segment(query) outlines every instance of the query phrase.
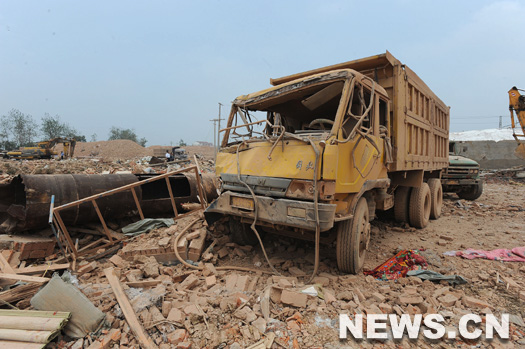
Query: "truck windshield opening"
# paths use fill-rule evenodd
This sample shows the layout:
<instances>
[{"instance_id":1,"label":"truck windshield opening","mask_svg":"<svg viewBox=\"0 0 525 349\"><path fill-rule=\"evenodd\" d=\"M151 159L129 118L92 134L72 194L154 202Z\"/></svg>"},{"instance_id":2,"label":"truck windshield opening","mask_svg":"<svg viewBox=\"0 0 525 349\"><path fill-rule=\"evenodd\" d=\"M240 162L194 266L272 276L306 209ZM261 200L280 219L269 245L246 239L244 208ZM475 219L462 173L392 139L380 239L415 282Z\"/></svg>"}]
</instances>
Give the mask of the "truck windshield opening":
<instances>
[{"instance_id":1,"label":"truck windshield opening","mask_svg":"<svg viewBox=\"0 0 525 349\"><path fill-rule=\"evenodd\" d=\"M236 100L232 108L233 120L227 127L236 127L230 131L228 145L249 138L263 138L276 136L283 131L294 134L328 135L333 126L341 98L344 81L338 81L331 81L310 85L302 83L275 90L270 93L262 93L251 98L249 103L241 103ZM270 123L264 122L266 120Z\"/></svg>"}]
</instances>

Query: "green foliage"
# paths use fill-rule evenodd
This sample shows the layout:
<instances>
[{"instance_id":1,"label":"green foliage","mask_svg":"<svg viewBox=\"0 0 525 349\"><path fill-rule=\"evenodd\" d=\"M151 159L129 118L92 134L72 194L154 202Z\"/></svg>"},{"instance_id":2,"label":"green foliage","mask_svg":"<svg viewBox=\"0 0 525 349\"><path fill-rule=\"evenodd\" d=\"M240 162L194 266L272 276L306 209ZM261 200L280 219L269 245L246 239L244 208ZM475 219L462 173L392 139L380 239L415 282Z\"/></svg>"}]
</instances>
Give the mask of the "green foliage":
<instances>
[{"instance_id":1,"label":"green foliage","mask_svg":"<svg viewBox=\"0 0 525 349\"><path fill-rule=\"evenodd\" d=\"M181 140L180 138L179 145L180 146L187 146L187 145L182 138Z\"/></svg>"},{"instance_id":2,"label":"green foliage","mask_svg":"<svg viewBox=\"0 0 525 349\"><path fill-rule=\"evenodd\" d=\"M147 142L147 141L144 137L140 139L139 140L137 135L133 129L123 129L113 126L110 130L108 140L112 140L123 139L131 140L141 145L141 146L145 146Z\"/></svg>"},{"instance_id":3,"label":"green foliage","mask_svg":"<svg viewBox=\"0 0 525 349\"><path fill-rule=\"evenodd\" d=\"M44 139L51 139L60 137L73 138L81 142L86 142L85 136L80 134L76 129L72 127L67 123L61 121L59 115L52 117L46 112L41 123L41 131Z\"/></svg>"},{"instance_id":4,"label":"green foliage","mask_svg":"<svg viewBox=\"0 0 525 349\"><path fill-rule=\"evenodd\" d=\"M18 109L13 109L8 112L8 114L1 117L2 127L1 125L0 137L6 146L9 142L15 146L15 147L28 146L32 145L36 136L38 135L36 122L33 119L31 115L21 113Z\"/></svg>"}]
</instances>

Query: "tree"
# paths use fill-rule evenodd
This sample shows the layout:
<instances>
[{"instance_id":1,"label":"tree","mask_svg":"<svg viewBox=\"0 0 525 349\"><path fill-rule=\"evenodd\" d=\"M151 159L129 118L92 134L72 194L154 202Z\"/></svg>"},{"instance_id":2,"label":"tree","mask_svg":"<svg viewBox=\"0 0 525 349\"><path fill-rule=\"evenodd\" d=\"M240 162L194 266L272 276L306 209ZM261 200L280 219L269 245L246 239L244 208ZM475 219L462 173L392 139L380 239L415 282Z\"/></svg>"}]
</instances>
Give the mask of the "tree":
<instances>
[{"instance_id":1,"label":"tree","mask_svg":"<svg viewBox=\"0 0 525 349\"><path fill-rule=\"evenodd\" d=\"M51 139L61 137L69 138L73 138L77 140L77 141L86 142L85 136L80 134L76 129L72 127L67 123L61 121L59 114L53 117L46 113L42 119L41 129L43 136L47 139Z\"/></svg>"},{"instance_id":2,"label":"tree","mask_svg":"<svg viewBox=\"0 0 525 349\"><path fill-rule=\"evenodd\" d=\"M16 109L11 109L7 115L2 116L1 120L2 124L2 139L6 142L11 142L16 147L27 146L32 145L34 138L38 135L36 122L33 119L31 115L22 113Z\"/></svg>"},{"instance_id":3,"label":"tree","mask_svg":"<svg viewBox=\"0 0 525 349\"><path fill-rule=\"evenodd\" d=\"M57 114L54 118L47 113L45 113L41 121L41 130L43 137L47 139L51 139L59 137L64 137L66 132L68 128L67 124L60 121L60 118Z\"/></svg>"},{"instance_id":4,"label":"tree","mask_svg":"<svg viewBox=\"0 0 525 349\"><path fill-rule=\"evenodd\" d=\"M187 145L182 138L181 140L180 138L179 145L180 146L187 146Z\"/></svg>"},{"instance_id":5,"label":"tree","mask_svg":"<svg viewBox=\"0 0 525 349\"><path fill-rule=\"evenodd\" d=\"M90 138L90 142L96 142L97 140L97 134L95 133L93 133Z\"/></svg>"},{"instance_id":6,"label":"tree","mask_svg":"<svg viewBox=\"0 0 525 349\"><path fill-rule=\"evenodd\" d=\"M145 146L147 142L147 141L144 137L139 140L137 135L133 129L123 129L113 126L110 130L109 136L108 140L112 140L123 139L131 140L141 145L141 146Z\"/></svg>"},{"instance_id":7,"label":"tree","mask_svg":"<svg viewBox=\"0 0 525 349\"><path fill-rule=\"evenodd\" d=\"M72 138L79 142L87 142L87 140L85 136L83 135L77 134L79 135L73 135L69 137Z\"/></svg>"}]
</instances>

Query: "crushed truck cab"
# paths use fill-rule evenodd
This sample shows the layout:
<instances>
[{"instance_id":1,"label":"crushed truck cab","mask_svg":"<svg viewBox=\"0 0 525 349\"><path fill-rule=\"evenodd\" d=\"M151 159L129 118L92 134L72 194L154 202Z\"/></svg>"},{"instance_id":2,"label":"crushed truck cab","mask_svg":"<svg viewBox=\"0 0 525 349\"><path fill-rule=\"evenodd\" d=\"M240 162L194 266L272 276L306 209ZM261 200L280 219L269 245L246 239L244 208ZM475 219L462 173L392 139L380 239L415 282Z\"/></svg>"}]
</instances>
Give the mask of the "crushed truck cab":
<instances>
[{"instance_id":1,"label":"crushed truck cab","mask_svg":"<svg viewBox=\"0 0 525 349\"><path fill-rule=\"evenodd\" d=\"M258 241L253 236L267 230L281 234L315 241L336 239L338 267L343 271L355 273L361 269L370 238L370 221L374 218L376 210L389 210L397 204L400 218L419 228L425 227L432 213L440 212L441 188L439 180L441 171L448 163L448 109L413 72L388 53L272 80L272 88L237 97L233 103L216 162L216 172L221 181L221 194L206 211L206 218L210 224L225 215L229 216L232 233L244 240ZM396 190L402 192L396 200Z\"/></svg>"}]
</instances>

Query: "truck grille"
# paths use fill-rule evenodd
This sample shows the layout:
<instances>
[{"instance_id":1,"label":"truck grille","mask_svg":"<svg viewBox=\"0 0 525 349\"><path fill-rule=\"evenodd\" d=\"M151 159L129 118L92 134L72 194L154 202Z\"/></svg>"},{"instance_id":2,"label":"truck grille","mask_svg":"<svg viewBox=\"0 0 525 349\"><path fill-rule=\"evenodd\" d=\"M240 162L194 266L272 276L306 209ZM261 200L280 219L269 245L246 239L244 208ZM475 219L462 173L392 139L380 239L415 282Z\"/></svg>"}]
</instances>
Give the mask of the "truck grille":
<instances>
[{"instance_id":1,"label":"truck grille","mask_svg":"<svg viewBox=\"0 0 525 349\"><path fill-rule=\"evenodd\" d=\"M241 175L241 179L253 190L255 194L276 197L284 197L287 190L291 182L291 179L275 178L256 176ZM228 190L236 192L240 192L249 193L249 191L238 179L237 175L223 173L221 176L223 190Z\"/></svg>"},{"instance_id":2,"label":"truck grille","mask_svg":"<svg viewBox=\"0 0 525 349\"><path fill-rule=\"evenodd\" d=\"M450 176L464 176L469 177L467 176L473 177L477 176L477 175L479 171L477 168L469 167L450 167L445 170L443 177Z\"/></svg>"}]
</instances>

